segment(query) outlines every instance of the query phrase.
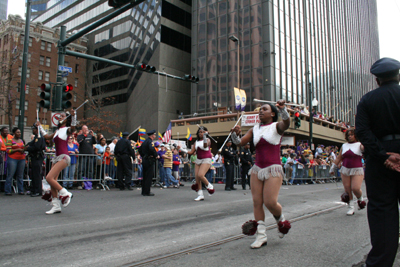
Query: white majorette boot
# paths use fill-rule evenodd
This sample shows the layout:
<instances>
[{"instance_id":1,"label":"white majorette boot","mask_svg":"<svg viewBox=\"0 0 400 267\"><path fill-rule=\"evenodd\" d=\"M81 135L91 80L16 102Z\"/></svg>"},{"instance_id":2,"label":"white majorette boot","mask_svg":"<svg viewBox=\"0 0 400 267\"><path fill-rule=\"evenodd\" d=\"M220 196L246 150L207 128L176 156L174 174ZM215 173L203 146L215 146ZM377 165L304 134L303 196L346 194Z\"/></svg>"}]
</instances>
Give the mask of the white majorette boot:
<instances>
[{"instance_id":1,"label":"white majorette boot","mask_svg":"<svg viewBox=\"0 0 400 267\"><path fill-rule=\"evenodd\" d=\"M53 198L51 202L52 204L52 208L48 211L45 213L49 215L57 213L61 213L61 201L59 199L55 198Z\"/></svg>"},{"instance_id":2,"label":"white majorette boot","mask_svg":"<svg viewBox=\"0 0 400 267\"><path fill-rule=\"evenodd\" d=\"M198 197L193 200L197 201L203 201L204 199L204 197L203 190L199 190L198 193Z\"/></svg>"},{"instance_id":3,"label":"white majorette boot","mask_svg":"<svg viewBox=\"0 0 400 267\"><path fill-rule=\"evenodd\" d=\"M210 183L209 183L206 188L210 196L213 194L214 194L215 190L212 184Z\"/></svg>"},{"instance_id":4,"label":"white majorette boot","mask_svg":"<svg viewBox=\"0 0 400 267\"><path fill-rule=\"evenodd\" d=\"M277 220L276 220L278 227L278 235L281 239L282 238L288 233L291 228L291 225L289 221L285 220L285 218L283 214L281 214L280 218Z\"/></svg>"},{"instance_id":5,"label":"white majorette boot","mask_svg":"<svg viewBox=\"0 0 400 267\"><path fill-rule=\"evenodd\" d=\"M61 202L61 203L64 208L68 206L73 196L72 193L68 192L65 188L62 188L59 192L59 197L58 197Z\"/></svg>"},{"instance_id":6,"label":"white majorette boot","mask_svg":"<svg viewBox=\"0 0 400 267\"><path fill-rule=\"evenodd\" d=\"M255 233L256 239L251 245L251 248L254 249L259 248L262 246L267 245L267 238L265 222L260 220L259 222L258 220L257 232Z\"/></svg>"},{"instance_id":7,"label":"white majorette boot","mask_svg":"<svg viewBox=\"0 0 400 267\"><path fill-rule=\"evenodd\" d=\"M354 201L352 200L351 199L348 205L348 208L347 215L350 216L354 215Z\"/></svg>"}]
</instances>

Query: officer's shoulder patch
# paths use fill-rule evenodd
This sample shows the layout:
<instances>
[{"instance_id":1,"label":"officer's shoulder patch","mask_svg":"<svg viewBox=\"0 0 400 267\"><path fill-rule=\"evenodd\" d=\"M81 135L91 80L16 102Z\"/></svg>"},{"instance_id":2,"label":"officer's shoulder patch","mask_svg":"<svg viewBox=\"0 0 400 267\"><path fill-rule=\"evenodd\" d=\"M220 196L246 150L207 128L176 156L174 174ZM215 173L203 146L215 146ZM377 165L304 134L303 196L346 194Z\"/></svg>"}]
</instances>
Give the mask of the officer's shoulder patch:
<instances>
[{"instance_id":1,"label":"officer's shoulder patch","mask_svg":"<svg viewBox=\"0 0 400 267\"><path fill-rule=\"evenodd\" d=\"M36 137L35 142L38 142L38 139Z\"/></svg>"},{"instance_id":2,"label":"officer's shoulder patch","mask_svg":"<svg viewBox=\"0 0 400 267\"><path fill-rule=\"evenodd\" d=\"M154 143L150 143L152 144L152 147L154 147Z\"/></svg>"}]
</instances>

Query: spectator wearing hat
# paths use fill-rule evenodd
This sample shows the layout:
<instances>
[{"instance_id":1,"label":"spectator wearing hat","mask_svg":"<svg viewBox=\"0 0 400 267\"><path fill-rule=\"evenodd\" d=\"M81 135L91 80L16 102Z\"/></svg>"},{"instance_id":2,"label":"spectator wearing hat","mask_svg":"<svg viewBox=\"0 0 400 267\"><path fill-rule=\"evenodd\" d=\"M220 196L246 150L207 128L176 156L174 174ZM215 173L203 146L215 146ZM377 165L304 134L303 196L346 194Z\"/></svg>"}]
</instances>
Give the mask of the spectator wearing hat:
<instances>
[{"instance_id":1,"label":"spectator wearing hat","mask_svg":"<svg viewBox=\"0 0 400 267\"><path fill-rule=\"evenodd\" d=\"M31 197L42 196L42 166L44 158L44 152L46 145L45 141L43 137L38 135L38 129L35 123L31 128L34 136L32 141L31 141L25 146L25 150L29 152L29 156L31 161L31 177L32 181L31 190Z\"/></svg>"},{"instance_id":2,"label":"spectator wearing hat","mask_svg":"<svg viewBox=\"0 0 400 267\"><path fill-rule=\"evenodd\" d=\"M142 190L142 196L154 196L154 193L151 193L150 191L152 180L154 176L155 162L158 156L158 155L154 147L153 141L156 137L156 130L151 131L147 132L148 137L139 148L139 152L142 158L143 171Z\"/></svg>"},{"instance_id":3,"label":"spectator wearing hat","mask_svg":"<svg viewBox=\"0 0 400 267\"><path fill-rule=\"evenodd\" d=\"M246 182L249 186L250 189L250 178L248 174L249 171L253 163L252 155L250 149L250 143L247 143L242 150L240 154L240 158L242 166L241 165L242 171L241 175L242 181L242 189L245 190L246 188Z\"/></svg>"},{"instance_id":4,"label":"spectator wearing hat","mask_svg":"<svg viewBox=\"0 0 400 267\"><path fill-rule=\"evenodd\" d=\"M123 132L123 137L117 143L114 151L117 161L117 177L119 184L120 190L124 190L126 186L127 190L132 190L131 186L132 178L132 162L131 157L135 160L135 154L134 147L130 141L128 140L129 136L129 132Z\"/></svg>"},{"instance_id":5,"label":"spectator wearing hat","mask_svg":"<svg viewBox=\"0 0 400 267\"><path fill-rule=\"evenodd\" d=\"M234 188L234 162L236 154L236 152L233 148L232 145L232 141L233 140L229 139L226 144L224 148L222 150L222 154L224 158L224 163L226 171L226 181L225 190L227 191L236 190L236 188Z\"/></svg>"},{"instance_id":6,"label":"spectator wearing hat","mask_svg":"<svg viewBox=\"0 0 400 267\"><path fill-rule=\"evenodd\" d=\"M357 107L355 133L364 148L364 155L366 159L365 181L368 200L368 220L372 247L366 259L366 266L392 266L398 249L399 219L399 212L398 205L400 198L400 125L399 121L400 107L400 88L399 84L400 78L399 74L400 62L390 58L382 58L372 65L370 72L377 77L376 81L379 87L365 94L361 99Z\"/></svg>"}]
</instances>

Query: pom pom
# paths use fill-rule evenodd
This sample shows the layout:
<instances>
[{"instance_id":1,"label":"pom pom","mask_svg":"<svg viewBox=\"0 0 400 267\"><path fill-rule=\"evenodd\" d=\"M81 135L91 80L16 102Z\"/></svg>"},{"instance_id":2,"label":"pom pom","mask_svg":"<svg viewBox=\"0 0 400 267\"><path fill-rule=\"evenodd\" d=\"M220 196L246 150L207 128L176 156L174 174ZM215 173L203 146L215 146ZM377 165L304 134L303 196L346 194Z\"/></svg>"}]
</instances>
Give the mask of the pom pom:
<instances>
[{"instance_id":1,"label":"pom pom","mask_svg":"<svg viewBox=\"0 0 400 267\"><path fill-rule=\"evenodd\" d=\"M192 183L191 189L197 192L198 191L198 187L197 183L193 184Z\"/></svg>"},{"instance_id":2,"label":"pom pom","mask_svg":"<svg viewBox=\"0 0 400 267\"><path fill-rule=\"evenodd\" d=\"M344 192L341 196L341 201L345 203L349 204L350 201L349 194L345 192L345 194Z\"/></svg>"},{"instance_id":3,"label":"pom pom","mask_svg":"<svg viewBox=\"0 0 400 267\"><path fill-rule=\"evenodd\" d=\"M363 201L358 200L357 202L360 210L365 208L366 207L366 203L367 202Z\"/></svg>"},{"instance_id":4,"label":"pom pom","mask_svg":"<svg viewBox=\"0 0 400 267\"><path fill-rule=\"evenodd\" d=\"M52 196L50 191L46 191L42 196L41 198L46 201L51 202L52 200Z\"/></svg>"},{"instance_id":5,"label":"pom pom","mask_svg":"<svg viewBox=\"0 0 400 267\"><path fill-rule=\"evenodd\" d=\"M285 220L286 221L279 221L278 224L278 228L279 232L284 233L282 234L287 234L291 228L291 225L289 221Z\"/></svg>"},{"instance_id":6,"label":"pom pom","mask_svg":"<svg viewBox=\"0 0 400 267\"><path fill-rule=\"evenodd\" d=\"M208 193L212 195L213 193L214 195L215 190L216 189L207 189Z\"/></svg>"},{"instance_id":7,"label":"pom pom","mask_svg":"<svg viewBox=\"0 0 400 267\"><path fill-rule=\"evenodd\" d=\"M257 232L257 228L258 224L257 221L253 220L252 220L245 222L242 226L242 233L245 235L251 236L255 234Z\"/></svg>"}]
</instances>

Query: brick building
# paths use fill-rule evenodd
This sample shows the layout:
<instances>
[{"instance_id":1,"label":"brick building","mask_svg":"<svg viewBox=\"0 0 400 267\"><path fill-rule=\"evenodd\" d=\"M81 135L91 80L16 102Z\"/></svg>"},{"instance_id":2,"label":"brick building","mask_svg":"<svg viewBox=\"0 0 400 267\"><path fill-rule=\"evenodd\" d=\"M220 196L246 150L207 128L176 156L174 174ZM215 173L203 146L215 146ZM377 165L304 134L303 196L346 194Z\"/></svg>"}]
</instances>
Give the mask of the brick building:
<instances>
[{"instance_id":1,"label":"brick building","mask_svg":"<svg viewBox=\"0 0 400 267\"><path fill-rule=\"evenodd\" d=\"M22 65L25 22L20 16L16 16L10 15L7 21L0 21L0 62L1 66L0 73L0 125L9 125L9 119L11 119L13 125L17 127L18 123L20 88ZM36 111L39 107L40 95L40 84L45 83L56 82L57 65L58 55L57 43L59 39L59 30L44 26L39 22L31 22L30 27L26 84L25 107L25 118L24 125L30 127L36 120ZM85 99L85 90L86 84L85 80L86 60L84 59L67 56L65 58L65 66L72 67L72 72L68 76L63 78L65 82L74 86L71 102L73 108L78 107ZM85 53L87 49L86 46L87 42L87 38L81 38L70 44L67 49L79 52ZM40 107L39 118L43 125L51 125L51 111L41 108ZM83 117L83 109L78 111L78 120ZM11 109L7 108L11 105Z\"/></svg>"}]
</instances>

